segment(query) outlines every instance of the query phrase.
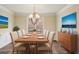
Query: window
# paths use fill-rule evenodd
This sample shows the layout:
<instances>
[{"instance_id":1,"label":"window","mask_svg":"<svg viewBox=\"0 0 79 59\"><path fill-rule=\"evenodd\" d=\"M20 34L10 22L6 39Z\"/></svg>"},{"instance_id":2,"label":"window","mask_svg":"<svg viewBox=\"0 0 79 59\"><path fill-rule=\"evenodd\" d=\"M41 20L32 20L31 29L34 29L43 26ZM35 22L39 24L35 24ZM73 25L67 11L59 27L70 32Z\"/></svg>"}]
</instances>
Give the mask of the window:
<instances>
[{"instance_id":1,"label":"window","mask_svg":"<svg viewBox=\"0 0 79 59\"><path fill-rule=\"evenodd\" d=\"M40 17L40 20L39 18L36 24L36 31L42 33L43 31L43 21ZM28 32L32 32L34 28L34 26L30 18L28 21Z\"/></svg>"}]
</instances>

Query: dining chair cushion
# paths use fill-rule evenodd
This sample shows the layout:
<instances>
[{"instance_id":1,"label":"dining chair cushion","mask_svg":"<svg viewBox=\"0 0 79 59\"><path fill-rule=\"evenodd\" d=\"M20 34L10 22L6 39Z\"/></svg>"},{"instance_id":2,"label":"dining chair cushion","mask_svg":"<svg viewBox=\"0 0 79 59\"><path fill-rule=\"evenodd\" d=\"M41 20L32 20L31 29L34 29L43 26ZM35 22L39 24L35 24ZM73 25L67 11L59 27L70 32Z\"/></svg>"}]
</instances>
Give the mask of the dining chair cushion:
<instances>
[{"instance_id":1,"label":"dining chair cushion","mask_svg":"<svg viewBox=\"0 0 79 59\"><path fill-rule=\"evenodd\" d=\"M14 46L16 47L21 46L26 46L22 43L16 43Z\"/></svg>"},{"instance_id":2,"label":"dining chair cushion","mask_svg":"<svg viewBox=\"0 0 79 59\"><path fill-rule=\"evenodd\" d=\"M30 45L30 48L35 48L37 46L35 45Z\"/></svg>"},{"instance_id":3,"label":"dining chair cushion","mask_svg":"<svg viewBox=\"0 0 79 59\"><path fill-rule=\"evenodd\" d=\"M14 50L19 51L26 51L26 48L22 46L17 46L19 47L15 47Z\"/></svg>"},{"instance_id":4,"label":"dining chair cushion","mask_svg":"<svg viewBox=\"0 0 79 59\"><path fill-rule=\"evenodd\" d=\"M43 50L50 50L50 46L47 42L46 44L39 47L38 46L38 51Z\"/></svg>"}]
</instances>

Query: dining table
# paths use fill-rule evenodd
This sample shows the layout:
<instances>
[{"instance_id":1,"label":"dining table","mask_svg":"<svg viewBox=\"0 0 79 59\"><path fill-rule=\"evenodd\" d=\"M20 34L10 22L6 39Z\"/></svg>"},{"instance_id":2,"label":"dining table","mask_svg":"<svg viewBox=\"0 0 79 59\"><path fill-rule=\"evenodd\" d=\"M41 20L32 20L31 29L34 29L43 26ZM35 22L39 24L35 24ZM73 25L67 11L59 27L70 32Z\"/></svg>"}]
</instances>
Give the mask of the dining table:
<instances>
[{"instance_id":1,"label":"dining table","mask_svg":"<svg viewBox=\"0 0 79 59\"><path fill-rule=\"evenodd\" d=\"M34 33L29 34L29 33L15 40L15 42L19 42L28 43L47 43L48 41L48 39L43 35L36 32Z\"/></svg>"},{"instance_id":2,"label":"dining table","mask_svg":"<svg viewBox=\"0 0 79 59\"><path fill-rule=\"evenodd\" d=\"M38 46L39 44L43 44L48 42L48 39L46 38L47 37L42 34L35 32L31 33L29 33L25 35L24 35L21 37L15 40L16 43L25 43L30 45L28 46L32 45L34 45ZM37 46L36 49L37 51Z\"/></svg>"}]
</instances>

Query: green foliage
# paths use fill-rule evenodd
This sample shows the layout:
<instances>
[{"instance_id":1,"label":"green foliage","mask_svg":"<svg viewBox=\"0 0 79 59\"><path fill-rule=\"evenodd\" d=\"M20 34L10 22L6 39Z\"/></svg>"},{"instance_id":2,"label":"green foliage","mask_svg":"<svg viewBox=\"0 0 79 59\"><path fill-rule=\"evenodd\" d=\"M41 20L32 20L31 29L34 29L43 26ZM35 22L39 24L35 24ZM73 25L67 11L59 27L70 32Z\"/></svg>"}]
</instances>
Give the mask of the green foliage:
<instances>
[{"instance_id":1,"label":"green foliage","mask_svg":"<svg viewBox=\"0 0 79 59\"><path fill-rule=\"evenodd\" d=\"M16 25L13 29L13 31L18 31L20 28L17 26Z\"/></svg>"},{"instance_id":2,"label":"green foliage","mask_svg":"<svg viewBox=\"0 0 79 59\"><path fill-rule=\"evenodd\" d=\"M33 29L33 32L37 31L35 30L37 29Z\"/></svg>"}]
</instances>

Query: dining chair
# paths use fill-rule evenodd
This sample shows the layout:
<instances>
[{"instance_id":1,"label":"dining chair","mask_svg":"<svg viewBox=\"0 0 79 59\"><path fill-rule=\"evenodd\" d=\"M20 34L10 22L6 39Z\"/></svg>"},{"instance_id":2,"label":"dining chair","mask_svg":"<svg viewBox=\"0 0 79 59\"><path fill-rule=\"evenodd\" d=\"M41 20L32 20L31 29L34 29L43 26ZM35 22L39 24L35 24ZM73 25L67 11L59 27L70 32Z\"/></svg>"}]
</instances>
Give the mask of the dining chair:
<instances>
[{"instance_id":1,"label":"dining chair","mask_svg":"<svg viewBox=\"0 0 79 59\"><path fill-rule=\"evenodd\" d=\"M49 33L50 33L47 29L45 36L48 40Z\"/></svg>"},{"instance_id":2,"label":"dining chair","mask_svg":"<svg viewBox=\"0 0 79 59\"><path fill-rule=\"evenodd\" d=\"M54 38L56 33L52 31L52 33L51 31L48 38L50 47L50 51L52 54L52 50Z\"/></svg>"},{"instance_id":3,"label":"dining chair","mask_svg":"<svg viewBox=\"0 0 79 59\"><path fill-rule=\"evenodd\" d=\"M27 34L25 30L23 29L24 30L20 30L22 31L22 35L26 35Z\"/></svg>"},{"instance_id":4,"label":"dining chair","mask_svg":"<svg viewBox=\"0 0 79 59\"><path fill-rule=\"evenodd\" d=\"M46 29L44 29L43 34L44 36L46 33Z\"/></svg>"},{"instance_id":5,"label":"dining chair","mask_svg":"<svg viewBox=\"0 0 79 59\"><path fill-rule=\"evenodd\" d=\"M23 35L21 30L19 30L18 32L17 30L18 37L22 37Z\"/></svg>"},{"instance_id":6,"label":"dining chair","mask_svg":"<svg viewBox=\"0 0 79 59\"><path fill-rule=\"evenodd\" d=\"M55 34L55 32L50 32L48 38L48 43L43 44L40 46L38 46L38 54L39 52L40 51L49 51L47 52L52 53L52 47Z\"/></svg>"},{"instance_id":7,"label":"dining chair","mask_svg":"<svg viewBox=\"0 0 79 59\"><path fill-rule=\"evenodd\" d=\"M12 44L12 52L14 55L15 52L19 53L17 52L22 52L26 51L26 46L22 43L16 43L15 40L19 38L18 37L17 32L12 32L10 33Z\"/></svg>"}]
</instances>

